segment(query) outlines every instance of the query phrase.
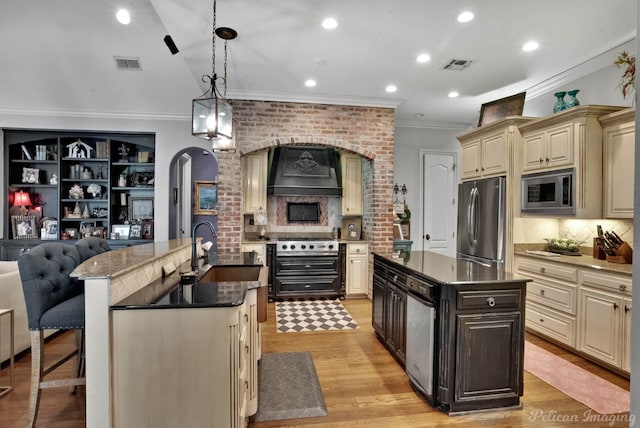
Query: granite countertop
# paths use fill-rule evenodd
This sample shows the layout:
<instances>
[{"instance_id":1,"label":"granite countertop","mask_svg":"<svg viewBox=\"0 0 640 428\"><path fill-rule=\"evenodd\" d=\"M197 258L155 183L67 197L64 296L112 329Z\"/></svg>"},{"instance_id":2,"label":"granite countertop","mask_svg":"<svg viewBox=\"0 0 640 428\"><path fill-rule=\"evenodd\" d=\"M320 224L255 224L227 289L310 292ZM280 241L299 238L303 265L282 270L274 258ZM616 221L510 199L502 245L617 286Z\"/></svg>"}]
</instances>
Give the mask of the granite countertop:
<instances>
[{"instance_id":1,"label":"granite countertop","mask_svg":"<svg viewBox=\"0 0 640 428\"><path fill-rule=\"evenodd\" d=\"M523 276L510 273L499 268L488 267L469 261L446 256L428 251L412 251L410 252L400 252L403 256L398 258L394 252L380 253L374 252L375 255L382 257L391 262L412 270L438 283L454 285L461 284L470 284L512 282L525 282L531 280Z\"/></svg>"},{"instance_id":2,"label":"granite countertop","mask_svg":"<svg viewBox=\"0 0 640 428\"><path fill-rule=\"evenodd\" d=\"M633 269L631 264L626 264L614 263L594 258L591 256L584 253L580 256L556 255L558 256L546 256L527 253L525 249L519 249L513 254L520 256L525 256L551 262L561 263L580 267L584 267L615 273L619 273L631 275Z\"/></svg>"},{"instance_id":3,"label":"granite countertop","mask_svg":"<svg viewBox=\"0 0 640 428\"><path fill-rule=\"evenodd\" d=\"M194 284L176 285L162 296L151 302L147 300L146 294L140 293L130 296L112 307L112 309L162 309L220 307L238 306L244 303L247 290L260 287L259 281L229 281L227 282L198 282Z\"/></svg>"}]
</instances>

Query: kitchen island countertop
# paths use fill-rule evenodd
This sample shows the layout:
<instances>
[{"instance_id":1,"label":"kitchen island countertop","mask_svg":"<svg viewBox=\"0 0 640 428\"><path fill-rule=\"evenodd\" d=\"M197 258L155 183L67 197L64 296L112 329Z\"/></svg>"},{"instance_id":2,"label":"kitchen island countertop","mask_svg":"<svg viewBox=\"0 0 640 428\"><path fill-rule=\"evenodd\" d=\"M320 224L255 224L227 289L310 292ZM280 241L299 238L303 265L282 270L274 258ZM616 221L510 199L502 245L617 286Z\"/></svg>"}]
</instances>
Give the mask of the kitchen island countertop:
<instances>
[{"instance_id":1,"label":"kitchen island countertop","mask_svg":"<svg viewBox=\"0 0 640 428\"><path fill-rule=\"evenodd\" d=\"M528 278L507 272L502 269L484 266L469 261L451 257L428 251L397 252L373 253L391 262L420 274L431 280L444 284L472 284L528 281Z\"/></svg>"}]
</instances>

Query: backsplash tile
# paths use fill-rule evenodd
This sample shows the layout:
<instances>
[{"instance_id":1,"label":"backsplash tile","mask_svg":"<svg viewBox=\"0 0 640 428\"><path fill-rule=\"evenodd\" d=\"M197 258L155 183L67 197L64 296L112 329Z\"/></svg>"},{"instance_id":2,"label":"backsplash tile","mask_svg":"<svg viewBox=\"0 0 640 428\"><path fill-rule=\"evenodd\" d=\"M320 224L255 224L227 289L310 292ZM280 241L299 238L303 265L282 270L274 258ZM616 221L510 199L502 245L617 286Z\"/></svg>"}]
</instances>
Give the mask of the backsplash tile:
<instances>
[{"instance_id":1,"label":"backsplash tile","mask_svg":"<svg viewBox=\"0 0 640 428\"><path fill-rule=\"evenodd\" d=\"M556 238L558 237L574 239L582 245L588 247L592 247L593 243L593 238L597 236L597 225L601 225L604 231L614 231L625 241L633 246L633 219L600 219L586 220L570 219L548 218L514 218L514 243L518 244L545 243L545 238Z\"/></svg>"}]
</instances>

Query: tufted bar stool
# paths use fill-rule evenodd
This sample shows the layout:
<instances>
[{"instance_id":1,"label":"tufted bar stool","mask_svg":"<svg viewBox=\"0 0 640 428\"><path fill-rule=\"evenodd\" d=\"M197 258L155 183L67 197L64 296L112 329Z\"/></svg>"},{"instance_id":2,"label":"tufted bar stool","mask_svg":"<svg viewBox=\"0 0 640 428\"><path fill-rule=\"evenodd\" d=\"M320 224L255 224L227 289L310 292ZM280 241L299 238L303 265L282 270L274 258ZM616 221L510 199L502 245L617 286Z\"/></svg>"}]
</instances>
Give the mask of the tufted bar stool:
<instances>
[{"instance_id":1,"label":"tufted bar stool","mask_svg":"<svg viewBox=\"0 0 640 428\"><path fill-rule=\"evenodd\" d=\"M77 247L79 253L80 259L80 263L94 256L102 253L111 250L108 244L107 240L97 237L87 237L76 241L74 245Z\"/></svg>"},{"instance_id":2,"label":"tufted bar stool","mask_svg":"<svg viewBox=\"0 0 640 428\"><path fill-rule=\"evenodd\" d=\"M85 315L83 283L68 275L83 261L78 245L72 245L55 242L39 244L19 257L18 264L26 305L28 322L31 338L32 369L28 418L28 426L32 428L35 424L42 388L70 386L75 392L75 386L85 384L85 379L80 376L83 371L83 350ZM48 367L44 369L44 336L42 332L47 329L76 330L77 348ZM75 356L75 378L44 381L45 376Z\"/></svg>"}]
</instances>

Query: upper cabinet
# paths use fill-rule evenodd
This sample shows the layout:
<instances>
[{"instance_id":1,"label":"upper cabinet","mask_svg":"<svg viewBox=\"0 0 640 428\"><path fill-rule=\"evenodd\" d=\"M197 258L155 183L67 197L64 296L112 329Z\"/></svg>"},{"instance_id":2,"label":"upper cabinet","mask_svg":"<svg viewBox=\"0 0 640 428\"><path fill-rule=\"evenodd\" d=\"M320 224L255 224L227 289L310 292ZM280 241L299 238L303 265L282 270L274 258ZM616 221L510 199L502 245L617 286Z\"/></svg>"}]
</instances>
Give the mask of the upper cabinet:
<instances>
[{"instance_id":1,"label":"upper cabinet","mask_svg":"<svg viewBox=\"0 0 640 428\"><path fill-rule=\"evenodd\" d=\"M244 178L244 213L249 214L267 209L267 151L249 153L242 158Z\"/></svg>"},{"instance_id":2,"label":"upper cabinet","mask_svg":"<svg viewBox=\"0 0 640 428\"><path fill-rule=\"evenodd\" d=\"M574 184L574 195L577 218L600 218L602 214L602 174L603 132L598 118L622 109L624 107L592 105L574 107L524 124L519 126L523 142L521 175L538 172L575 167Z\"/></svg>"},{"instance_id":3,"label":"upper cabinet","mask_svg":"<svg viewBox=\"0 0 640 428\"><path fill-rule=\"evenodd\" d=\"M574 160L574 149L573 123L566 123L558 126L551 127L540 131L527 133L523 135L523 173L536 172L548 169L553 169L572 165Z\"/></svg>"},{"instance_id":4,"label":"upper cabinet","mask_svg":"<svg viewBox=\"0 0 640 428\"><path fill-rule=\"evenodd\" d=\"M495 176L506 175L513 169L512 156L514 148L514 142L519 143L521 139L517 125L526 122L532 118L516 117L511 117L477 128L457 137L461 144L461 177L462 181Z\"/></svg>"},{"instance_id":5,"label":"upper cabinet","mask_svg":"<svg viewBox=\"0 0 640 428\"><path fill-rule=\"evenodd\" d=\"M10 221L4 232L5 239L72 239L88 234L108 238L113 225L123 225L127 223L125 239L153 239L154 195L154 168L155 137L150 134L132 134L101 132L4 130L5 200L10 201L7 210ZM17 194L28 195L26 206L20 211L15 200ZM30 232L21 233L27 225Z\"/></svg>"},{"instance_id":6,"label":"upper cabinet","mask_svg":"<svg viewBox=\"0 0 640 428\"><path fill-rule=\"evenodd\" d=\"M343 187L342 208L342 216L358 216L363 215L363 193L362 170L362 160L359 156L342 153L341 156L342 183Z\"/></svg>"},{"instance_id":7,"label":"upper cabinet","mask_svg":"<svg viewBox=\"0 0 640 428\"><path fill-rule=\"evenodd\" d=\"M604 169L603 200L603 216L609 218L633 218L634 210L634 175L635 131L635 109L630 108L604 116L599 119L603 127L603 165Z\"/></svg>"}]
</instances>

